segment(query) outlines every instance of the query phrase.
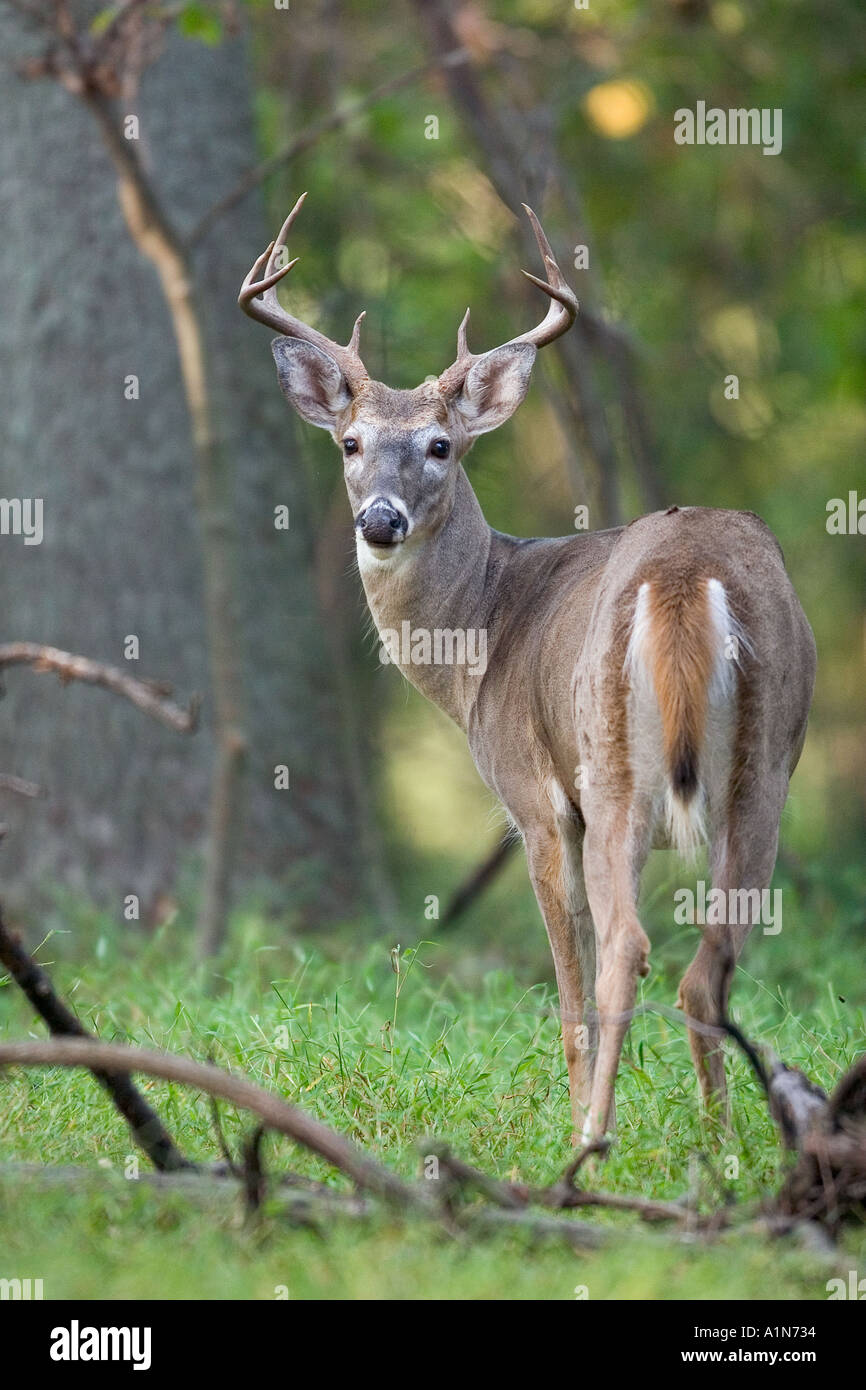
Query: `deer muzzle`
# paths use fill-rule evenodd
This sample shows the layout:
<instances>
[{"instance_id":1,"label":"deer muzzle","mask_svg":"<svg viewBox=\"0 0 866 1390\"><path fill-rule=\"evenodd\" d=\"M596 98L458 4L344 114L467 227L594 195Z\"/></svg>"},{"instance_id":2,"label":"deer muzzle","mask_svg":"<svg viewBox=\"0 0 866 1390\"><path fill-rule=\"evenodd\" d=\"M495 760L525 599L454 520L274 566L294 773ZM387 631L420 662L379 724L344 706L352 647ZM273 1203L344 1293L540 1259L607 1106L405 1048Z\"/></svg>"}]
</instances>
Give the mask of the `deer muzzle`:
<instances>
[{"instance_id":1,"label":"deer muzzle","mask_svg":"<svg viewBox=\"0 0 866 1390\"><path fill-rule=\"evenodd\" d=\"M399 544L404 540L408 530L408 517L383 496L372 500L358 515L355 520L355 526L367 544L384 547Z\"/></svg>"}]
</instances>

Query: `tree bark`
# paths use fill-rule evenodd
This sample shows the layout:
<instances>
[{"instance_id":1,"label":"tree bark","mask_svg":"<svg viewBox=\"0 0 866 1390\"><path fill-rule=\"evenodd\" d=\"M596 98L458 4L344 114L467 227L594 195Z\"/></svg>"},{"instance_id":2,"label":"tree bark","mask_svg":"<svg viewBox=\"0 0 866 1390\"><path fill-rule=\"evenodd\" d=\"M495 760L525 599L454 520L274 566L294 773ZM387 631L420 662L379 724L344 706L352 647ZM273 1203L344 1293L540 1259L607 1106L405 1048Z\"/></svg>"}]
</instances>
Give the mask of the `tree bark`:
<instances>
[{"instance_id":1,"label":"tree bark","mask_svg":"<svg viewBox=\"0 0 866 1390\"><path fill-rule=\"evenodd\" d=\"M242 774L248 744L244 726L240 636L237 617L236 541L232 505L232 468L222 444L209 389L209 374L200 313L195 294L193 264L151 186L133 142L123 137L117 110L103 98L90 93L84 98L100 129L117 173L119 202L132 240L157 271L172 323L192 435L195 463L195 495L202 532L203 588L213 710L215 752L211 779L197 939L200 956L213 955L225 939L239 832L242 824Z\"/></svg>"},{"instance_id":2,"label":"tree bark","mask_svg":"<svg viewBox=\"0 0 866 1390\"><path fill-rule=\"evenodd\" d=\"M179 233L177 244L150 245L167 296L124 225L103 137L82 104L53 84L8 80L0 86L0 196L8 213L0 249L6 305L0 332L0 409L6 429L3 495L44 499L43 544L25 545L22 536L0 536L0 640L32 640L123 665L126 637L137 636L142 667L204 697L202 735L182 747L106 697L49 682L14 681L0 707L0 768L44 786L48 800L11 803L2 862L9 902L36 914L62 890L87 895L122 921L123 896L136 892L150 917L163 897L185 892L205 837L215 734L219 737L211 845L239 841L239 867L248 882L269 883L265 905L310 922L358 907L357 818L334 748L340 741L338 701L311 573L313 521L304 471L295 460L291 423L272 378L266 343L236 310L237 287L267 232L257 196L235 207L189 252L183 237L255 161L244 44L230 39L214 48L172 37L131 109L139 118L141 164ZM232 835L230 810L247 732L249 744L249 809L243 837ZM17 17L1 13L3 51L24 54L28 45ZM233 522L239 537L238 614L231 628L231 556L226 533ZM227 856L223 852L206 868L210 902L224 897ZM290 790L275 790L275 767L289 767ZM289 507L289 530L273 525L277 505ZM200 307L192 299L192 270L202 286ZM123 394L131 377L138 380L139 399ZM125 213L140 216L127 186ZM216 437L208 392L220 419Z\"/></svg>"}]
</instances>

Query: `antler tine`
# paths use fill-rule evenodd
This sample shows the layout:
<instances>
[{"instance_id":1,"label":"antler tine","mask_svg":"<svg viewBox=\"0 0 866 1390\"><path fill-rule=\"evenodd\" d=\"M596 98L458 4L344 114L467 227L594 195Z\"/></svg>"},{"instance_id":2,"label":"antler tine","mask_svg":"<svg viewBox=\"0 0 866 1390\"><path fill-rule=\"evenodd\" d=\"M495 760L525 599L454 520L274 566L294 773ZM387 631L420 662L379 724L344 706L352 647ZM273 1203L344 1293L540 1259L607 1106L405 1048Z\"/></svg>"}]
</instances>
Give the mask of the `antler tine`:
<instances>
[{"instance_id":1,"label":"antler tine","mask_svg":"<svg viewBox=\"0 0 866 1390\"><path fill-rule=\"evenodd\" d=\"M531 207L525 203L520 204L528 216L542 259L546 263L551 260L556 264L552 248L547 238L542 225Z\"/></svg>"},{"instance_id":2,"label":"antler tine","mask_svg":"<svg viewBox=\"0 0 866 1390\"><path fill-rule=\"evenodd\" d=\"M531 341L539 348L554 340L572 326L578 310L578 301L559 268L552 249L541 224L534 212L528 205L522 204L530 221L541 256L547 272L547 282L524 270L524 276L550 296L553 301L544 320L536 328L521 336L520 341Z\"/></svg>"},{"instance_id":3,"label":"antler tine","mask_svg":"<svg viewBox=\"0 0 866 1390\"><path fill-rule=\"evenodd\" d=\"M364 316L363 312L357 317L349 343L344 347L285 311L277 298L276 286L298 262L297 256L282 267L277 264L281 253L286 249L288 235L308 195L304 192L298 199L283 224L277 237L256 260L244 280L238 296L239 305L247 315L286 336L306 341L326 352L338 362L349 386L355 391L369 378L359 353L360 326ZM262 278L256 278L264 271Z\"/></svg>"},{"instance_id":4,"label":"antler tine","mask_svg":"<svg viewBox=\"0 0 866 1390\"><path fill-rule=\"evenodd\" d=\"M269 276L275 268L276 259L281 251L286 248L288 235L308 195L305 190L299 197L285 220L277 237L271 244L270 255L266 274Z\"/></svg>"},{"instance_id":5,"label":"antler tine","mask_svg":"<svg viewBox=\"0 0 866 1390\"><path fill-rule=\"evenodd\" d=\"M524 203L547 274L547 281L527 271L521 272L528 280L546 293L551 300L546 316L536 327L510 340L504 346L520 343L530 343L537 348L545 346L566 332L574 322L579 306L575 295L562 274L540 222L531 208ZM468 350L467 330L470 314L468 308L458 331L457 356L454 363L439 377L440 387L447 395L459 389L472 363L485 354L474 354Z\"/></svg>"},{"instance_id":6,"label":"antler tine","mask_svg":"<svg viewBox=\"0 0 866 1390\"><path fill-rule=\"evenodd\" d=\"M545 281L527 271L521 271L525 277L549 296L552 301L544 320L534 329L512 341L530 341L539 349L560 336L574 323L578 308L578 301L563 277L556 262L551 257L548 261L549 279ZM560 284L555 283L556 279L561 280Z\"/></svg>"},{"instance_id":7,"label":"antler tine","mask_svg":"<svg viewBox=\"0 0 866 1390\"><path fill-rule=\"evenodd\" d=\"M467 334L471 311L468 307L458 328L457 339L457 356L453 364L441 374L438 380L440 390L447 396L452 394L459 389L473 363L478 357L468 349Z\"/></svg>"},{"instance_id":8,"label":"antler tine","mask_svg":"<svg viewBox=\"0 0 866 1390\"><path fill-rule=\"evenodd\" d=\"M251 269L244 281L239 296L239 303L244 309L259 295L279 311L279 302L272 292L277 283L298 263L298 256L276 271L269 271L266 277L260 281L253 280L267 259L269 265L274 245L273 241Z\"/></svg>"},{"instance_id":9,"label":"antler tine","mask_svg":"<svg viewBox=\"0 0 866 1390\"><path fill-rule=\"evenodd\" d=\"M362 322L366 316L366 312L364 309L358 316L353 327L353 331L348 346L348 351L358 354L360 338L360 330Z\"/></svg>"}]
</instances>

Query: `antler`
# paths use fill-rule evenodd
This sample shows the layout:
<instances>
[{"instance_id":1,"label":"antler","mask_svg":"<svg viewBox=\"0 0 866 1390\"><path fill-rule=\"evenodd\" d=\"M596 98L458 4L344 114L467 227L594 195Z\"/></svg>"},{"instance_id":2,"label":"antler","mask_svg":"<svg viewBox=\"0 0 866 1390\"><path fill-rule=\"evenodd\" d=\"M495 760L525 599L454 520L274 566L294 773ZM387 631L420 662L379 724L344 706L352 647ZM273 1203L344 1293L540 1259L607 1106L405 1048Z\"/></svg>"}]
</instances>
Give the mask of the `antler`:
<instances>
[{"instance_id":1,"label":"antler","mask_svg":"<svg viewBox=\"0 0 866 1390\"><path fill-rule=\"evenodd\" d=\"M552 302L544 319L534 328L510 340L501 346L527 342L541 348L565 333L574 322L578 308L577 298L562 274L540 222L530 207L522 204L530 220L547 273L546 281L526 271L521 271L524 276L549 296ZM485 354L474 354L467 347L467 329L471 312L468 308L458 330L457 357L454 362L439 378L439 386L447 396L460 389L471 366Z\"/></svg>"},{"instance_id":2,"label":"antler","mask_svg":"<svg viewBox=\"0 0 866 1390\"><path fill-rule=\"evenodd\" d=\"M279 303L275 286L297 264L298 257L279 267L280 252L286 248L288 234L306 198L305 193L300 196L284 223L277 238L255 262L244 280L238 298L239 305L247 315L272 328L281 334L308 342L328 353L337 361L350 388L356 391L369 377L358 352L361 323L365 315L363 311L357 318L349 343L343 347L285 311ZM255 279L263 270L264 274L260 280Z\"/></svg>"}]
</instances>

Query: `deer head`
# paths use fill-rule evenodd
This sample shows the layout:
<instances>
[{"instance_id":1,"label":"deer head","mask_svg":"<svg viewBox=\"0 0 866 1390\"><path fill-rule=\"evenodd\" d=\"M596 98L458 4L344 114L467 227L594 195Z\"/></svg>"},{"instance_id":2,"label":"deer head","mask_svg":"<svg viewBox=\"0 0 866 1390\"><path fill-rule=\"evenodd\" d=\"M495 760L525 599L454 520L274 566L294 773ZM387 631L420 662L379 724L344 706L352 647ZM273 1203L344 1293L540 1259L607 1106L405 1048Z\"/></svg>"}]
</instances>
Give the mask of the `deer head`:
<instances>
[{"instance_id":1,"label":"deer head","mask_svg":"<svg viewBox=\"0 0 866 1390\"><path fill-rule=\"evenodd\" d=\"M277 300L276 286L298 261L284 261L288 234L305 200L299 197L276 239L254 263L240 291L239 304L247 314L281 333L271 344L283 393L303 419L329 431L343 453L346 484L359 543L368 559L392 564L406 540L415 544L437 533L452 510L460 462L477 436L495 429L512 415L525 396L537 350L561 336L573 324L578 303L560 270L541 226L531 209L526 207L547 272L547 280L522 272L552 299L547 314L535 328L487 352L475 355L467 347L468 309L459 328L457 359L437 378L431 378L412 390L397 390L370 379L358 352L362 313L356 321L349 343L343 347L289 314Z\"/></svg>"}]
</instances>

